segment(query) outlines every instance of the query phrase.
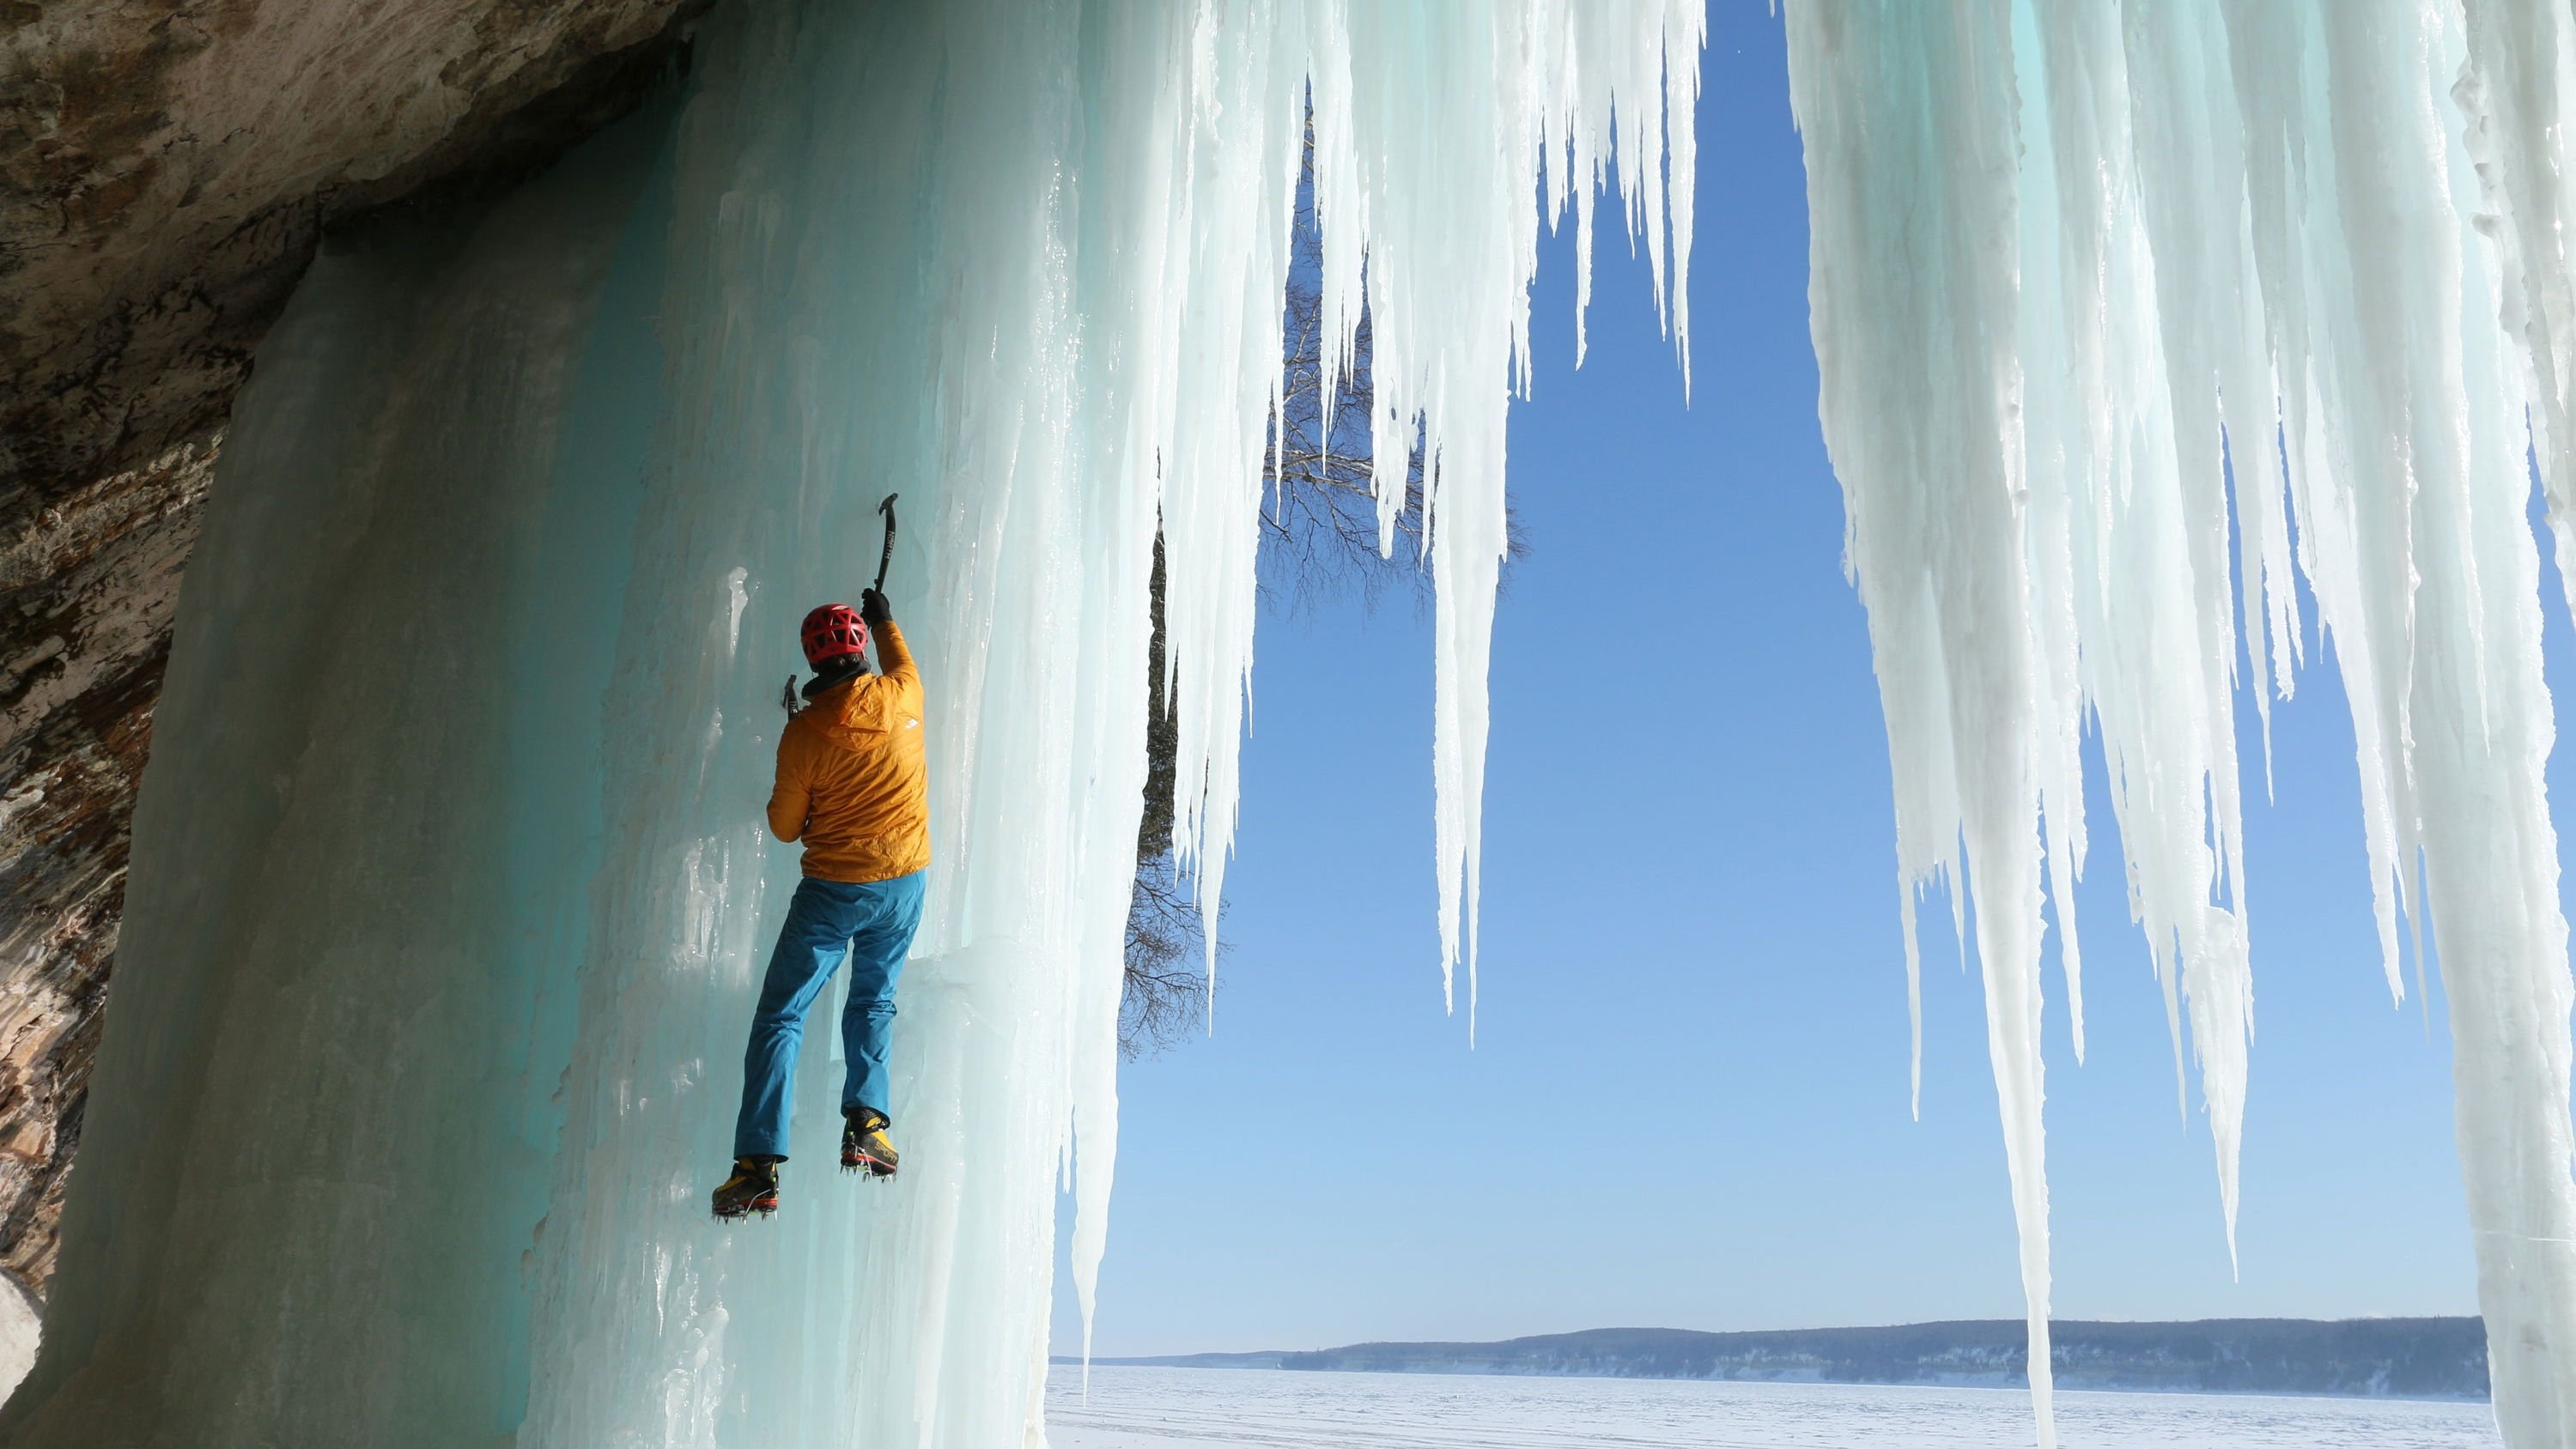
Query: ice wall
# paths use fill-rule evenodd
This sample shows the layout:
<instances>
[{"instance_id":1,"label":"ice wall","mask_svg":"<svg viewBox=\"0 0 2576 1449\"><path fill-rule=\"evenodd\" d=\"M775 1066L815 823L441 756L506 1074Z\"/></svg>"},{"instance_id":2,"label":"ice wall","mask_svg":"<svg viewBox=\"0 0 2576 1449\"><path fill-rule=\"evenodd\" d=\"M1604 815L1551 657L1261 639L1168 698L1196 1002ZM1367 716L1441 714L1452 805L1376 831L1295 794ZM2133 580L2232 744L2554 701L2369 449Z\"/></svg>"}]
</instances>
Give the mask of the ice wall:
<instances>
[{"instance_id":1,"label":"ice wall","mask_svg":"<svg viewBox=\"0 0 2576 1449\"><path fill-rule=\"evenodd\" d=\"M1184 749L1184 845L1213 877L1233 826L1265 421L1277 383L1287 231L1311 84L1328 317L1344 339L1370 306L1382 437L1421 423L1432 451L1442 926L1471 969L1486 645L1502 533L1503 430L1542 219L1570 202L1586 234L1607 157L1677 315L1689 246L1699 0L1463 5L762 1L711 13L685 90L514 193L335 240L266 344L240 404L185 602L138 819L114 1024L102 1049L42 1361L0 1424L13 1445L1005 1445L1038 1444L1058 1170L1079 1197L1074 1264L1087 1305L1105 1244L1121 943L1143 769L1147 584L1158 515L1170 541L1170 621ZM898 1029L894 1112L907 1156L898 1184L860 1185L831 1172L831 1033L809 1036L784 1215L723 1231L703 1203L724 1162L749 1003L795 858L759 826L795 619L866 581L882 495L899 490L905 529L889 588L930 682L936 867Z\"/></svg>"},{"instance_id":2,"label":"ice wall","mask_svg":"<svg viewBox=\"0 0 2576 1449\"><path fill-rule=\"evenodd\" d=\"M2458 1123L2500 1421L2514 1446L2576 1443L2576 1180L2571 1180L2569 970L2544 772L2555 724L2541 670L2539 578L2525 449L2536 448L2566 559L2575 307L2565 246L2570 16L2536 0L2134 0L2093 6L1986 0L1937 5L1792 0L1787 13L1794 104L1806 144L1813 232L1811 294L1825 433L1847 499L1849 567L1868 609L1893 758L1909 975L1917 891L1938 879L1971 897L2031 1320L2033 1384L2047 1443L2048 1211L2040 1118L2043 900L2057 910L2078 1058L2083 1014L2069 883L2086 852L2079 742L2089 719L2106 757L2134 919L2146 930L2181 1066L2187 1023L2232 1243L2251 1006L2233 698L2240 655L2258 708L2289 689L2302 641L2296 580L2305 580L2351 701L2386 983L2402 998L2400 920L2430 924L2455 1038Z\"/></svg>"}]
</instances>

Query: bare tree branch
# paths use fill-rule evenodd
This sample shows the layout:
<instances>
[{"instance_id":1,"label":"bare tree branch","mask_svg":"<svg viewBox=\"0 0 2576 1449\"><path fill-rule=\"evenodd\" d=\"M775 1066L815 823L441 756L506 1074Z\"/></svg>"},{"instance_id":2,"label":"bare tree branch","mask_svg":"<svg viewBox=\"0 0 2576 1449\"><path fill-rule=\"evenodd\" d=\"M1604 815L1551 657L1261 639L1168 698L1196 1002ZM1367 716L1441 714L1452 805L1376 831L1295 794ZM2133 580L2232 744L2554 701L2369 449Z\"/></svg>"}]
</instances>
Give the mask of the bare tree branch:
<instances>
[{"instance_id":1,"label":"bare tree branch","mask_svg":"<svg viewBox=\"0 0 2576 1449\"><path fill-rule=\"evenodd\" d=\"M1283 387L1263 476L1267 493L1257 579L1266 599L1298 608L1354 588L1372 608L1390 588L1404 589L1419 605L1430 597L1423 554L1425 458L1418 420L1408 430L1402 502L1393 514L1392 548L1382 552L1378 504L1373 485L1375 458L1372 322L1363 309L1348 365L1337 373L1328 426L1323 394L1325 349L1336 343L1323 335L1320 240L1313 208L1311 127L1298 195L1284 310ZM1130 1060L1169 1047L1205 1015L1204 922L1172 858L1178 747L1177 722L1166 710L1165 558L1158 535L1153 570L1145 806L1140 822L1136 882L1128 921L1120 1029L1121 1050ZM1517 520L1507 520L1510 557L1522 557L1526 547Z\"/></svg>"}]
</instances>

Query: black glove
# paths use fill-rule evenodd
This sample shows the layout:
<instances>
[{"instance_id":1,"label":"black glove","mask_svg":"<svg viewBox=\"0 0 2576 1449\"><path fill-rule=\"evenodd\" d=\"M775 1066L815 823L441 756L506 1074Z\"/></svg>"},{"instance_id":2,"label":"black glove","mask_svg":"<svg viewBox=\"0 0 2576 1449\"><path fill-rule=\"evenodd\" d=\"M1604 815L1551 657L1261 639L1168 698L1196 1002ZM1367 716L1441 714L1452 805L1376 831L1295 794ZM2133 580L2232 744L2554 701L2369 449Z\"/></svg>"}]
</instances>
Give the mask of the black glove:
<instances>
[{"instance_id":1,"label":"black glove","mask_svg":"<svg viewBox=\"0 0 2576 1449\"><path fill-rule=\"evenodd\" d=\"M862 621L873 631L882 628L891 621L891 609L883 594L873 588L862 591L860 609Z\"/></svg>"}]
</instances>

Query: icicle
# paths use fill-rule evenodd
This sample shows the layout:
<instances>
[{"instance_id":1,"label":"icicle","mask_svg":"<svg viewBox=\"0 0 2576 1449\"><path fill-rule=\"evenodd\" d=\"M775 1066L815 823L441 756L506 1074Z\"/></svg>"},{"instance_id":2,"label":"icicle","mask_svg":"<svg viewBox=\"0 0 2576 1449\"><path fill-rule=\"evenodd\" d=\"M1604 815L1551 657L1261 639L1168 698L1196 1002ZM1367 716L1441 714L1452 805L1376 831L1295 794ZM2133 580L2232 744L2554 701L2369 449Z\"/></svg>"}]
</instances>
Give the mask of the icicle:
<instances>
[{"instance_id":1,"label":"icicle","mask_svg":"<svg viewBox=\"0 0 2576 1449\"><path fill-rule=\"evenodd\" d=\"M2233 696L2241 647L2269 741L2268 697L2298 661L2292 560L2309 582L2353 707L2368 853L2387 985L2402 999L2399 921L2431 925L2452 1002L2461 1133L2502 1422L2513 1445L2561 1444L2576 1425L2576 1182L2570 1182L2568 966L2542 769L2555 728L2540 670L2536 548L2523 521L2526 440L2541 456L2565 553L2566 351L2576 336L2563 235L2567 165L2559 106L2576 61L2566 17L2544 6L2367 0L2072 5L1995 0L1948 7L1798 3L1789 8L1792 84L1809 165L1821 417L1847 502L1851 567L1869 613L1895 767L1900 871L1908 885L1935 878L1957 840L1977 906L1992 1048L2021 1227L2044 1443L2046 1228L2038 1114L2038 863L2044 861L2076 992L2071 883L2083 860L2081 729L2099 727L2134 918L2146 932L2184 1077L2186 1037L2211 1126L2231 1255L2252 1010Z\"/></svg>"}]
</instances>

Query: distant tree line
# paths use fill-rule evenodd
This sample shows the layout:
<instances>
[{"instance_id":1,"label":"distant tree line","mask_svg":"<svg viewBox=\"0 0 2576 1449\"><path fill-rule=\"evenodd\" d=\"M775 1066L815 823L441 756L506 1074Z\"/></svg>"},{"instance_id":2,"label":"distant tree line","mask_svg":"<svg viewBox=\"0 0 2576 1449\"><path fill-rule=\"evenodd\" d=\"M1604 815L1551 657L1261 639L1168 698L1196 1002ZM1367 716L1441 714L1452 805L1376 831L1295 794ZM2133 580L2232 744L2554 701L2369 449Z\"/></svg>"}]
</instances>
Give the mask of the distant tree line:
<instances>
[{"instance_id":1,"label":"distant tree line","mask_svg":"<svg viewBox=\"0 0 2576 1449\"><path fill-rule=\"evenodd\" d=\"M1486 1343L1377 1343L1279 1356L1282 1369L1402 1372L1469 1372L1563 1376L1779 1380L1908 1385L1980 1383L2027 1385L2027 1327L2019 1320L1976 1320L1881 1327L1717 1333L1667 1329L1608 1329ZM2246 1319L2156 1323L2059 1321L2052 1324L2052 1364L2058 1387L2478 1399L2489 1392L2484 1325L2475 1317L2346 1320Z\"/></svg>"}]
</instances>

